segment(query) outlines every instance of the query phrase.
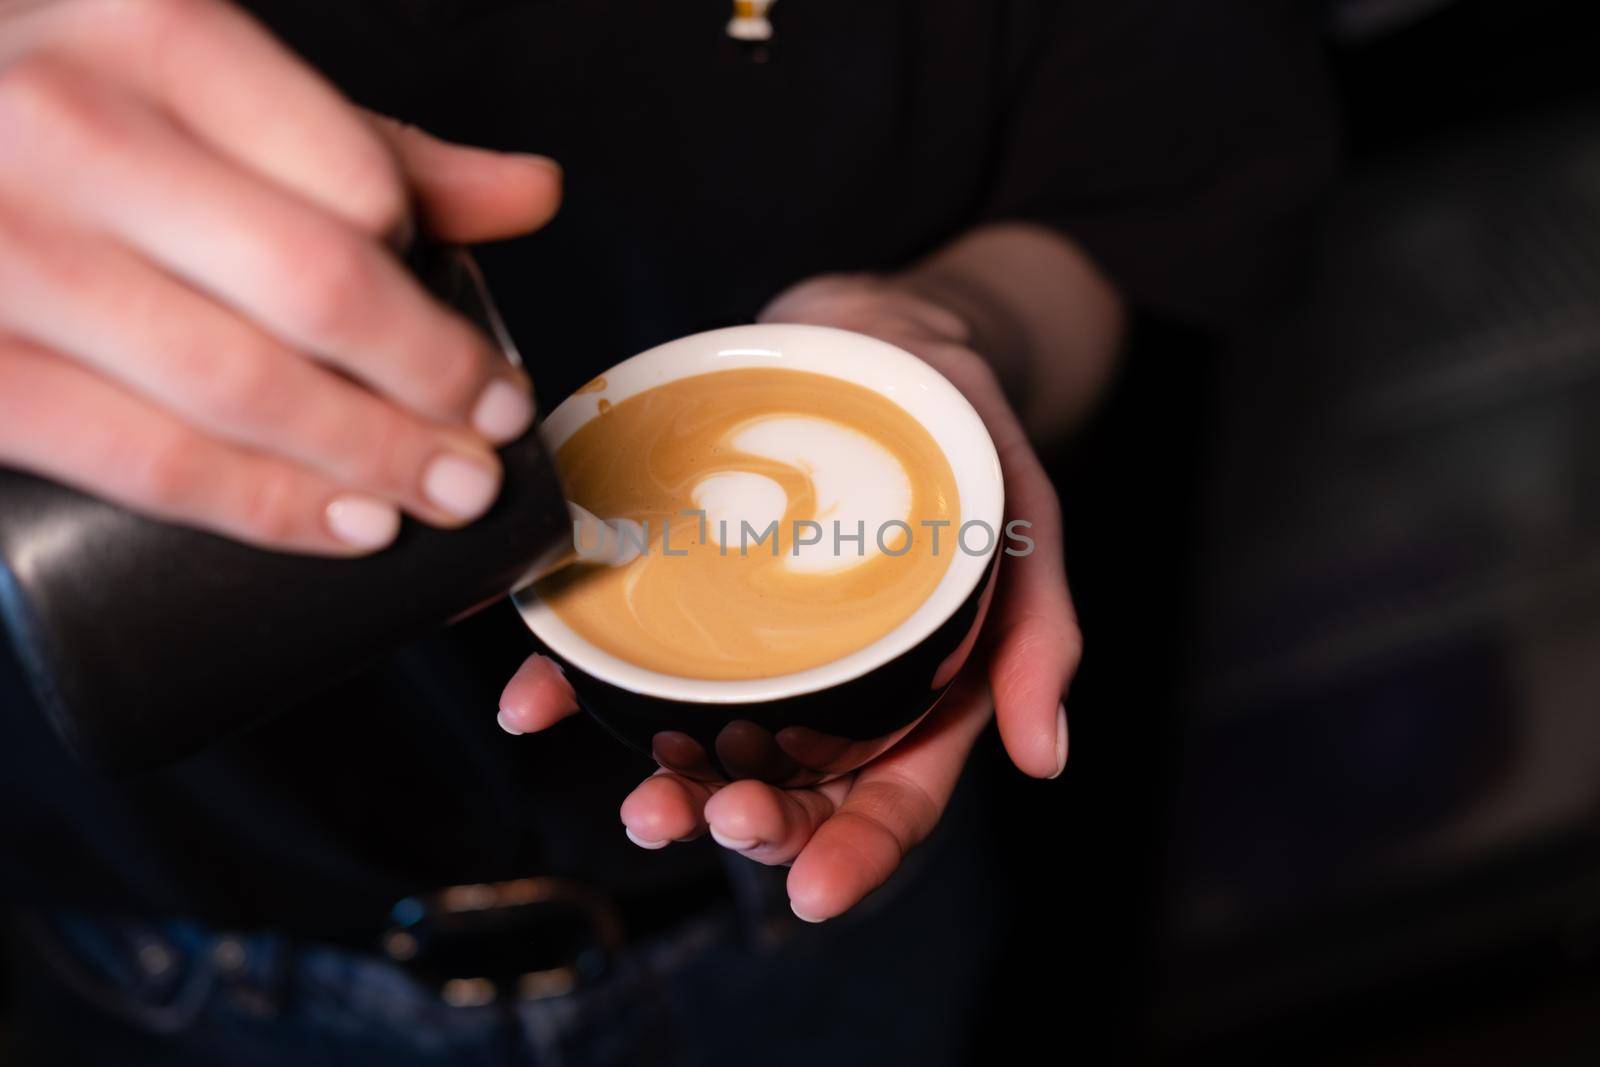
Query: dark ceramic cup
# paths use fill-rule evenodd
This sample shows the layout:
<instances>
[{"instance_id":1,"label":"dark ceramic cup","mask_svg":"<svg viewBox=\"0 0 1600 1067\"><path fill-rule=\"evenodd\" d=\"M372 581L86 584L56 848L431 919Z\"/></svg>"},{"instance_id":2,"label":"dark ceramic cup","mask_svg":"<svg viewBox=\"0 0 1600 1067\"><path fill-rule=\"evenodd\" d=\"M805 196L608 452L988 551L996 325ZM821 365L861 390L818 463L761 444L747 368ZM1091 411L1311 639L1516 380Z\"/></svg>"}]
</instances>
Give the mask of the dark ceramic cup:
<instances>
[{"instance_id":1,"label":"dark ceramic cup","mask_svg":"<svg viewBox=\"0 0 1600 1067\"><path fill-rule=\"evenodd\" d=\"M604 387L578 393L552 411L540 434L552 453L602 409L663 383L714 371L755 367L789 368L844 379L894 400L931 433L952 467L960 497L961 519L944 533L951 562L937 588L912 615L883 637L839 659L795 673L748 680L706 680L671 675L638 667L593 645L571 628L530 587L516 594L517 606L541 649L563 667L583 707L624 742L656 759L664 768L705 780L750 778L788 786L808 785L854 770L895 744L938 703L973 646L987 606L1002 537L1003 485L996 451L976 411L948 381L924 362L896 347L862 335L814 326L755 324L693 335L650 350L604 372ZM969 552L953 536L967 523L973 523Z\"/></svg>"}]
</instances>

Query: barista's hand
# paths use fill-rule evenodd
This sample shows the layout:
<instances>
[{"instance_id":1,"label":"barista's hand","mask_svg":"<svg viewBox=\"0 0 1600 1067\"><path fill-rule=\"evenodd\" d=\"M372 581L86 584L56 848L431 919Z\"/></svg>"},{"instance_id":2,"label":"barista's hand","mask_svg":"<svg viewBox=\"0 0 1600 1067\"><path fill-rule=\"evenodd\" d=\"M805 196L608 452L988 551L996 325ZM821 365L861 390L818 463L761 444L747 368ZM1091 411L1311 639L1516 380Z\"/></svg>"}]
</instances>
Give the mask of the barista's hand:
<instances>
[{"instance_id":1,"label":"barista's hand","mask_svg":"<svg viewBox=\"0 0 1600 1067\"><path fill-rule=\"evenodd\" d=\"M550 161L453 146L356 108L247 16L220 0L0 0L0 463L46 475L146 512L270 547L348 555L374 550L394 538L401 509L435 525L458 525L478 517L497 496L501 472L491 445L521 435L533 416L526 383L466 321L432 300L407 273L392 250L421 224L449 241L487 240L536 229L555 212L561 176Z\"/></svg>"},{"instance_id":2,"label":"barista's hand","mask_svg":"<svg viewBox=\"0 0 1600 1067\"><path fill-rule=\"evenodd\" d=\"M978 653L931 716L895 748L854 774L810 789L781 789L747 780L716 788L663 771L646 780L624 801L621 812L629 837L645 848L657 848L710 831L717 841L761 863L793 865L787 884L793 909L805 920L820 921L842 914L883 882L938 823L976 739L993 714L1011 759L1024 773L1041 778L1056 777L1064 767L1069 746L1063 698L1077 665L1081 643L1064 572L1060 509L1056 494L988 364L968 347L968 330L962 318L901 286L866 277L831 277L805 282L776 299L762 316L765 321L823 324L871 334L907 349L936 367L963 391L983 418L998 449L1005 479L1008 519L1027 519L1036 548L1030 556L1004 557ZM502 706L501 723L516 733L545 727L571 710L571 692L549 661L534 656L508 686Z\"/></svg>"}]
</instances>

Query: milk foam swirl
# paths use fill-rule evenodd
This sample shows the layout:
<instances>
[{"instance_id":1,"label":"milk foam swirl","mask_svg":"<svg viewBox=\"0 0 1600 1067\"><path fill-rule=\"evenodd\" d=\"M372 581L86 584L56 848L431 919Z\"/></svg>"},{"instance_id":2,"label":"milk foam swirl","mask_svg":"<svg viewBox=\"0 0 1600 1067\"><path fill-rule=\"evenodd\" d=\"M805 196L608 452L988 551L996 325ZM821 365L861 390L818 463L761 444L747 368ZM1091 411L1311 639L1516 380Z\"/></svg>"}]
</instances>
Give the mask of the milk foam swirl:
<instances>
[{"instance_id":1,"label":"milk foam swirl","mask_svg":"<svg viewBox=\"0 0 1600 1067\"><path fill-rule=\"evenodd\" d=\"M634 519L648 530L651 550L622 569L576 568L541 583L540 593L573 629L613 654L662 673L707 678L751 678L783 674L824 663L871 643L909 616L937 585L950 560L910 533L926 523L959 523L959 501L950 464L928 431L891 400L854 383L791 369L748 368L687 377L627 398L578 430L557 452L571 498L597 514Z\"/></svg>"}]
</instances>

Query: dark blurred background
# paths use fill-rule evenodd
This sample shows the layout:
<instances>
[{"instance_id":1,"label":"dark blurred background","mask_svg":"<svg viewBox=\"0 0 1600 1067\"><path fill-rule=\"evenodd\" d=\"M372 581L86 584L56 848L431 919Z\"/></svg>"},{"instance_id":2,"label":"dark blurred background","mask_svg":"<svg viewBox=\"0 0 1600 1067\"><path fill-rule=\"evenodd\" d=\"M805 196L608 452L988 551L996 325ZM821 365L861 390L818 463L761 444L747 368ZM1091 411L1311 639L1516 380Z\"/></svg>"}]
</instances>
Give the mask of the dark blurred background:
<instances>
[{"instance_id":1,"label":"dark blurred background","mask_svg":"<svg viewBox=\"0 0 1600 1067\"><path fill-rule=\"evenodd\" d=\"M1329 10L1329 43L1347 114L1350 160L1294 299L1226 345L1209 346L1145 323L1110 408L1059 467L1087 657L1072 699L1073 753L1063 790L1018 781L993 760L989 780L1019 908L988 1018L985 1062L1038 1062L1037 1041L1067 1057L1167 1062L1600 1063L1600 81L1590 3L1503 0L1354 0Z\"/></svg>"},{"instance_id":2,"label":"dark blurred background","mask_svg":"<svg viewBox=\"0 0 1600 1067\"><path fill-rule=\"evenodd\" d=\"M1591 1064L1600 1061L1600 84L1589 0L1352 0L1330 8L1328 37L1347 112L1350 160L1294 299L1226 345L1206 344L1159 323L1140 323L1127 370L1098 422L1058 463L1088 657L1072 698L1073 756L1063 783L1031 783L1008 771L992 743L982 770L1012 898L994 902L1012 926L985 1018L982 1063L1158 1061Z\"/></svg>"}]
</instances>

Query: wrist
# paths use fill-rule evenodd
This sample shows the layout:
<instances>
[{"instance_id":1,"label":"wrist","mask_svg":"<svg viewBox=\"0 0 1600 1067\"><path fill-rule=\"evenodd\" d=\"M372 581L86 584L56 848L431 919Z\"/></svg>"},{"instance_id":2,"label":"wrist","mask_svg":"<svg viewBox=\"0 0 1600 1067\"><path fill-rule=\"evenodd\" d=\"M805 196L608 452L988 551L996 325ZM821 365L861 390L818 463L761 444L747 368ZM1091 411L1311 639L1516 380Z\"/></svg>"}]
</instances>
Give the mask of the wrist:
<instances>
[{"instance_id":1,"label":"wrist","mask_svg":"<svg viewBox=\"0 0 1600 1067\"><path fill-rule=\"evenodd\" d=\"M1032 361L1028 353L1026 328L1005 307L983 288L957 272L943 269L936 261L920 265L886 280L889 284L959 320L966 327L958 340L988 364L1013 408L1020 412L1033 384Z\"/></svg>"},{"instance_id":2,"label":"wrist","mask_svg":"<svg viewBox=\"0 0 1600 1067\"><path fill-rule=\"evenodd\" d=\"M974 348L992 365L1016 411L1035 438L1052 439L1071 431L1095 407L1117 366L1126 319L1119 293L1081 249L1063 234L1027 223L996 223L970 231L905 272L904 282L955 311L971 324Z\"/></svg>"}]
</instances>

